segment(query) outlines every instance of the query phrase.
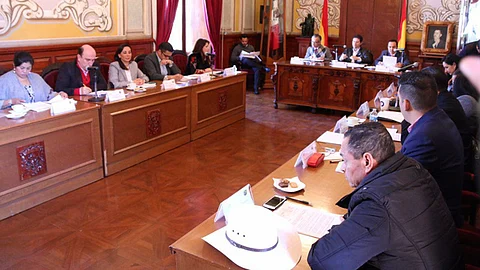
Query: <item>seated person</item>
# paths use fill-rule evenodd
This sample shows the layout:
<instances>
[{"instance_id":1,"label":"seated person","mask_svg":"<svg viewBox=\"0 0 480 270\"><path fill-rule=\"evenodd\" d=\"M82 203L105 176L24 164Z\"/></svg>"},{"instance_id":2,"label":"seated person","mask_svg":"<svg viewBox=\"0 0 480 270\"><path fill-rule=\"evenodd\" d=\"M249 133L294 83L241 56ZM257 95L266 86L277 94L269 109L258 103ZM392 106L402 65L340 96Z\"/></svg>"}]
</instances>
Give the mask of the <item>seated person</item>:
<instances>
[{"instance_id":1,"label":"seated person","mask_svg":"<svg viewBox=\"0 0 480 270\"><path fill-rule=\"evenodd\" d=\"M329 48L322 45L321 42L322 38L319 34L314 34L311 39L311 46L307 48L307 50L306 54L304 58L307 59L313 59L328 60L332 60L333 57Z\"/></svg>"},{"instance_id":2,"label":"seated person","mask_svg":"<svg viewBox=\"0 0 480 270\"><path fill-rule=\"evenodd\" d=\"M1 109L5 109L10 107L13 105L23 103L29 103L49 100L59 94L64 98L68 98L68 95L64 92L59 93L52 91L51 87L46 83L40 75L31 72L34 62L34 60L30 53L23 51L15 52L13 63L14 69L0 76L0 99Z\"/></svg>"},{"instance_id":3,"label":"seated person","mask_svg":"<svg viewBox=\"0 0 480 270\"><path fill-rule=\"evenodd\" d=\"M452 87L451 90L452 94L457 98L463 95L468 95L472 96L475 100L479 100L479 94L469 80L463 75L459 69L457 69L454 74L455 74Z\"/></svg>"},{"instance_id":4,"label":"seated person","mask_svg":"<svg viewBox=\"0 0 480 270\"><path fill-rule=\"evenodd\" d=\"M339 59L341 61L346 62L361 63L365 64L370 65L373 63L373 57L372 53L368 50L362 47L361 47L363 43L363 38L361 35L357 34L352 39L352 48L347 48L342 54Z\"/></svg>"},{"instance_id":5,"label":"seated person","mask_svg":"<svg viewBox=\"0 0 480 270\"><path fill-rule=\"evenodd\" d=\"M455 72L459 66L460 59L456 54L452 53L449 54L442 58L442 64L444 68L444 72L449 76L449 81L448 83L449 87L448 89L450 92L453 85L453 76Z\"/></svg>"},{"instance_id":6,"label":"seated person","mask_svg":"<svg viewBox=\"0 0 480 270\"><path fill-rule=\"evenodd\" d=\"M109 82L116 88L124 87L133 82L137 85L141 85L150 80L138 67L137 63L134 61L132 61L132 54L131 47L127 44L123 44L118 47L114 57L116 61L111 63L109 67Z\"/></svg>"},{"instance_id":7,"label":"seated person","mask_svg":"<svg viewBox=\"0 0 480 270\"><path fill-rule=\"evenodd\" d=\"M403 51L397 50L398 43L397 40L393 39L388 41L387 46L387 50L383 50L380 56L376 59L374 63L375 65L382 64L383 60L383 56L389 56L396 57L397 59L396 67L400 68L406 65L410 64L410 62L408 58L408 55Z\"/></svg>"},{"instance_id":8,"label":"seated person","mask_svg":"<svg viewBox=\"0 0 480 270\"><path fill-rule=\"evenodd\" d=\"M254 93L259 95L259 90L261 87L260 83L261 79L261 72L263 71L267 73L270 71L270 68L266 67L259 57L253 58L242 57L242 51L249 53L255 51L253 46L248 43L248 37L245 35L241 35L241 43L235 46L232 52L231 58L231 62L234 64L241 61L242 67L251 68L254 72Z\"/></svg>"},{"instance_id":9,"label":"seated person","mask_svg":"<svg viewBox=\"0 0 480 270\"><path fill-rule=\"evenodd\" d=\"M423 167L429 171L437 183L441 191L457 227L461 227L464 223L460 213L461 203L461 197L464 169L464 151L462 138L455 124L445 112L437 106L437 88L435 80L431 75L421 72L406 72L400 77L398 92L400 110L406 122L410 124L408 128L409 135L404 141L401 149L401 153L418 161Z\"/></svg>"},{"instance_id":10,"label":"seated person","mask_svg":"<svg viewBox=\"0 0 480 270\"><path fill-rule=\"evenodd\" d=\"M105 79L101 73L99 64L96 61L96 52L92 46L85 44L78 48L76 60L64 63L60 68L55 87L55 91L65 91L70 96L87 95L94 90L94 78L96 77L97 90L107 89L107 84ZM96 67L96 70L89 71L89 67ZM93 76L95 72L97 76Z\"/></svg>"},{"instance_id":11,"label":"seated person","mask_svg":"<svg viewBox=\"0 0 480 270\"><path fill-rule=\"evenodd\" d=\"M180 73L182 72L175 63L170 59L172 55L174 50L171 44L167 42L163 42L158 46L158 50L146 56L144 60L144 68L147 76L152 80L169 80L171 79L180 80L184 77Z\"/></svg>"},{"instance_id":12,"label":"seated person","mask_svg":"<svg viewBox=\"0 0 480 270\"><path fill-rule=\"evenodd\" d=\"M463 266L459 249L457 231L438 186L428 171L421 166L413 159L405 156L399 152L395 153L395 147L391 137L385 127L377 122L370 122L353 127L345 133L340 152L344 160L343 168L347 182L356 189L336 204L349 209L342 224L332 227L328 233L312 245L307 259L311 269L459 269Z\"/></svg>"},{"instance_id":13,"label":"seated person","mask_svg":"<svg viewBox=\"0 0 480 270\"><path fill-rule=\"evenodd\" d=\"M210 43L208 40L200 38L196 42L193 50L191 54L189 55L187 63L185 75L196 74L200 74L205 73L212 72L212 60L210 55L211 49Z\"/></svg>"}]
</instances>

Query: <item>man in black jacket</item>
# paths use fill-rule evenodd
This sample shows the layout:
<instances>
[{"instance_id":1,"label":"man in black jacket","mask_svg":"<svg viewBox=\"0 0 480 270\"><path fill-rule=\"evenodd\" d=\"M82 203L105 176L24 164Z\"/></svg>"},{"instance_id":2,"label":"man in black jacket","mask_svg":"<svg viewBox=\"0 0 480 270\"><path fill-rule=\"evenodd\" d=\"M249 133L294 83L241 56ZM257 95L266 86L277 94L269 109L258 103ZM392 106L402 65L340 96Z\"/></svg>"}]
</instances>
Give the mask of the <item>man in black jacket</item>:
<instances>
[{"instance_id":1,"label":"man in black jacket","mask_svg":"<svg viewBox=\"0 0 480 270\"><path fill-rule=\"evenodd\" d=\"M362 47L361 47L363 43L363 38L361 35L357 34L352 39L352 48L349 48L345 50L342 54L339 59L341 61L348 62L361 63L371 65L373 62L373 57L372 53L368 50Z\"/></svg>"},{"instance_id":2,"label":"man in black jacket","mask_svg":"<svg viewBox=\"0 0 480 270\"><path fill-rule=\"evenodd\" d=\"M60 68L55 87L55 91L59 92L63 91L70 96L77 95L86 95L94 90L94 79L96 77L97 89L102 90L107 89L107 84L105 79L101 73L99 64L96 61L96 52L92 46L86 44L78 48L77 56L74 61L64 63ZM93 66L97 68L92 70L88 69ZM97 76L93 76L95 72Z\"/></svg>"},{"instance_id":3,"label":"man in black jacket","mask_svg":"<svg viewBox=\"0 0 480 270\"><path fill-rule=\"evenodd\" d=\"M463 265L458 247L458 237L454 222L437 184L430 174L417 162L399 152L395 153L395 149L392 139L385 127L376 121L354 127L345 133L340 152L344 160L343 167L347 181L355 190L336 204L349 209L342 224L332 227L329 233L313 244L308 256L308 262L312 269L357 269L362 266L383 269L461 269Z\"/></svg>"}]
</instances>

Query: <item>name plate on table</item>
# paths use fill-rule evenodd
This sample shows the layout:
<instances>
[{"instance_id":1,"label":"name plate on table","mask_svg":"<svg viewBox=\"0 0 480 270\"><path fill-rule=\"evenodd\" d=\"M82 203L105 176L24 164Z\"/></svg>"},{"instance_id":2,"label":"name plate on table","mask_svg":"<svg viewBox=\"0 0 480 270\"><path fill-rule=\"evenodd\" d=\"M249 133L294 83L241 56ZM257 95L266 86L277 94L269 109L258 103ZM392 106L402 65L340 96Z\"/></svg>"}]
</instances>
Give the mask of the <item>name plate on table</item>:
<instances>
[{"instance_id":1,"label":"name plate on table","mask_svg":"<svg viewBox=\"0 0 480 270\"><path fill-rule=\"evenodd\" d=\"M125 98L125 94L123 90L124 89L118 89L120 90L116 90L108 91L106 94L106 100L110 102L121 100L124 100Z\"/></svg>"},{"instance_id":2,"label":"name plate on table","mask_svg":"<svg viewBox=\"0 0 480 270\"><path fill-rule=\"evenodd\" d=\"M74 111L76 110L76 106L75 106L77 102L75 100L71 99L63 99L65 100L58 101L51 104L51 115L56 115Z\"/></svg>"},{"instance_id":3,"label":"name plate on table","mask_svg":"<svg viewBox=\"0 0 480 270\"><path fill-rule=\"evenodd\" d=\"M236 69L235 67L232 67L224 69L224 76L229 76L236 75Z\"/></svg>"},{"instance_id":4,"label":"name plate on table","mask_svg":"<svg viewBox=\"0 0 480 270\"><path fill-rule=\"evenodd\" d=\"M295 167L301 164L303 169L307 168L308 166L307 162L310 157L317 152L316 147L316 142L314 141L304 149L301 151L294 165L294 167Z\"/></svg>"},{"instance_id":5,"label":"name plate on table","mask_svg":"<svg viewBox=\"0 0 480 270\"><path fill-rule=\"evenodd\" d=\"M176 88L176 86L175 79L170 79L172 80L163 80L162 85L162 89L165 90L171 90Z\"/></svg>"},{"instance_id":6,"label":"name plate on table","mask_svg":"<svg viewBox=\"0 0 480 270\"><path fill-rule=\"evenodd\" d=\"M208 73L204 73L199 76L199 81L202 82L206 82L211 80L210 74Z\"/></svg>"},{"instance_id":7,"label":"name plate on table","mask_svg":"<svg viewBox=\"0 0 480 270\"><path fill-rule=\"evenodd\" d=\"M303 63L304 59L302 58L296 57L292 57L290 60L290 64L298 64L303 65Z\"/></svg>"},{"instance_id":8,"label":"name plate on table","mask_svg":"<svg viewBox=\"0 0 480 270\"><path fill-rule=\"evenodd\" d=\"M227 216L231 208L236 205L254 205L253 193L252 193L250 184L248 184L225 200L221 202L217 211L214 221L215 222L222 218L222 217Z\"/></svg>"}]
</instances>

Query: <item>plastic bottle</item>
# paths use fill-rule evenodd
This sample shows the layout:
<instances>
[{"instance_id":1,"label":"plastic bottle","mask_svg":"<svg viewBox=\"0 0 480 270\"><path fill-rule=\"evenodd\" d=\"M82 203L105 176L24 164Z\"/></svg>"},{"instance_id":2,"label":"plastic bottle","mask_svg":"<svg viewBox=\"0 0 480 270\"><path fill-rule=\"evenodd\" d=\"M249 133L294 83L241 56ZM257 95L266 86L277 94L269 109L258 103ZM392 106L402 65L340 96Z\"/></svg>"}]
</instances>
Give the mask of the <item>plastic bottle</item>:
<instances>
[{"instance_id":1,"label":"plastic bottle","mask_svg":"<svg viewBox=\"0 0 480 270\"><path fill-rule=\"evenodd\" d=\"M370 122L378 122L378 113L376 108L374 108L370 114L369 118L370 120Z\"/></svg>"}]
</instances>

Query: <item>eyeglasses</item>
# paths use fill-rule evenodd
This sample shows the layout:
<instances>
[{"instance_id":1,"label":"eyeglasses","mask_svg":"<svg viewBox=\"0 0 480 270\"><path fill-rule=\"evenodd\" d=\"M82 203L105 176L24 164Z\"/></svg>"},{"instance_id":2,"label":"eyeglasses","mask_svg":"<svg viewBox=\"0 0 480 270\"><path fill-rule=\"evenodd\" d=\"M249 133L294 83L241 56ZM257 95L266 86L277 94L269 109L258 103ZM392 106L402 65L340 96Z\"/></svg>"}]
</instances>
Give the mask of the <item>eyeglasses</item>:
<instances>
[{"instance_id":1,"label":"eyeglasses","mask_svg":"<svg viewBox=\"0 0 480 270\"><path fill-rule=\"evenodd\" d=\"M165 51L160 51L160 52L165 58L170 59L172 57L172 53L167 51L163 52ZM170 53L168 54L164 53L166 52Z\"/></svg>"}]
</instances>

